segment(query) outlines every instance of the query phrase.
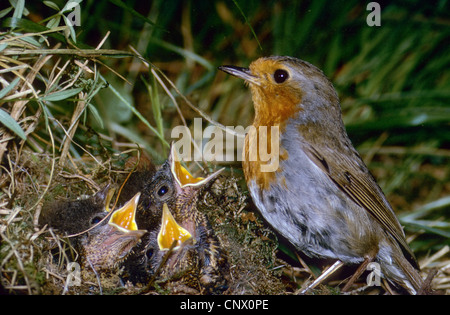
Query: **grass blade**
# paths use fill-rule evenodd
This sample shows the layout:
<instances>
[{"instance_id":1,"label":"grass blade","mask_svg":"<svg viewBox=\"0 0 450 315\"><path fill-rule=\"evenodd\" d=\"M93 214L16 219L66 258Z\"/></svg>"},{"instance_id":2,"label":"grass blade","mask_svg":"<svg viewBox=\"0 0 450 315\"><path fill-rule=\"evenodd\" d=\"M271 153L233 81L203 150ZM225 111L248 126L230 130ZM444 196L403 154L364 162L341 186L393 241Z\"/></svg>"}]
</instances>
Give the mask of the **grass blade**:
<instances>
[{"instance_id":1,"label":"grass blade","mask_svg":"<svg viewBox=\"0 0 450 315\"><path fill-rule=\"evenodd\" d=\"M167 147L169 147L169 143L165 140L163 136L159 134L158 130L156 130L140 112L136 110L137 109L124 98L122 96L110 83L108 86L108 88L131 110L151 131L162 141L162 143Z\"/></svg>"},{"instance_id":2,"label":"grass blade","mask_svg":"<svg viewBox=\"0 0 450 315\"><path fill-rule=\"evenodd\" d=\"M108 0L112 3L129 12L134 16L138 18L143 20L149 24L154 27L157 27L155 23L146 17L142 15L135 10L131 7L124 3L123 1L119 0Z\"/></svg>"},{"instance_id":3,"label":"grass blade","mask_svg":"<svg viewBox=\"0 0 450 315\"><path fill-rule=\"evenodd\" d=\"M247 24L251 31L261 51L263 50L261 45L253 28L249 22L245 14L244 13L236 0L233 0L233 2L237 8L240 12L244 19L246 24Z\"/></svg>"},{"instance_id":4,"label":"grass blade","mask_svg":"<svg viewBox=\"0 0 450 315\"><path fill-rule=\"evenodd\" d=\"M16 86L20 79L18 76L17 78L12 81L9 85L0 91L0 101L3 98Z\"/></svg>"},{"instance_id":5,"label":"grass blade","mask_svg":"<svg viewBox=\"0 0 450 315\"><path fill-rule=\"evenodd\" d=\"M77 94L83 90L83 88L75 88L71 89L65 90L49 94L41 98L41 100L46 101L59 101L70 98L71 97Z\"/></svg>"},{"instance_id":6,"label":"grass blade","mask_svg":"<svg viewBox=\"0 0 450 315\"><path fill-rule=\"evenodd\" d=\"M5 111L2 109L0 109L0 122L6 127L12 131L17 135L24 140L26 140L26 136L20 125Z\"/></svg>"},{"instance_id":7,"label":"grass blade","mask_svg":"<svg viewBox=\"0 0 450 315\"><path fill-rule=\"evenodd\" d=\"M25 4L25 0L18 0L16 3L15 10L13 16L13 18L21 18L23 16Z\"/></svg>"}]
</instances>

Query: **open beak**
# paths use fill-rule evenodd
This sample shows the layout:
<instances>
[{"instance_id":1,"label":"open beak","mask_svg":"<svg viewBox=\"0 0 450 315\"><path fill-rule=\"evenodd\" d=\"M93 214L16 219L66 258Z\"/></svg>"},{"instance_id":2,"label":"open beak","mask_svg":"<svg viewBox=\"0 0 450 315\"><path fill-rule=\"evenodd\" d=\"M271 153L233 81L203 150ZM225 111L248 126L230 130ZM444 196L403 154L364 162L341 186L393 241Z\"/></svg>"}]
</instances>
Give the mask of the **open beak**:
<instances>
[{"instance_id":1,"label":"open beak","mask_svg":"<svg viewBox=\"0 0 450 315\"><path fill-rule=\"evenodd\" d=\"M167 204L163 204L163 208L162 223L157 239L160 250L169 250L173 243L173 242L177 241L175 249L193 236L176 222L169 210Z\"/></svg>"},{"instance_id":2,"label":"open beak","mask_svg":"<svg viewBox=\"0 0 450 315\"><path fill-rule=\"evenodd\" d=\"M177 182L181 188L188 186L201 186L208 182L219 174L224 170L222 169L219 170L205 178L203 177L193 177L187 169L182 166L174 145L172 143L171 148L170 160L171 164L171 170L172 174Z\"/></svg>"},{"instance_id":3,"label":"open beak","mask_svg":"<svg viewBox=\"0 0 450 315\"><path fill-rule=\"evenodd\" d=\"M123 232L127 233L131 231L137 231L138 229L135 219L135 216L138 203L140 197L140 193L138 193L122 207L114 212L111 216L108 224L114 226Z\"/></svg>"},{"instance_id":4,"label":"open beak","mask_svg":"<svg viewBox=\"0 0 450 315\"><path fill-rule=\"evenodd\" d=\"M258 85L260 85L259 78L251 73L250 69L236 66L230 66L226 65L228 66L219 66L218 69L236 77L240 78L246 81L247 82L252 83Z\"/></svg>"},{"instance_id":5,"label":"open beak","mask_svg":"<svg viewBox=\"0 0 450 315\"><path fill-rule=\"evenodd\" d=\"M181 187L183 187L187 185L196 185L203 181L206 178L200 177L193 177L187 169L183 167L179 161L174 161L172 167L172 173L177 180Z\"/></svg>"},{"instance_id":6,"label":"open beak","mask_svg":"<svg viewBox=\"0 0 450 315\"><path fill-rule=\"evenodd\" d=\"M107 270L114 268L130 254L132 250L140 241L147 231L145 230L138 230L135 220L135 214L139 199L141 193L138 193L122 207L111 214L108 224L102 226L98 233L90 235L84 245L86 260L94 270Z\"/></svg>"}]
</instances>

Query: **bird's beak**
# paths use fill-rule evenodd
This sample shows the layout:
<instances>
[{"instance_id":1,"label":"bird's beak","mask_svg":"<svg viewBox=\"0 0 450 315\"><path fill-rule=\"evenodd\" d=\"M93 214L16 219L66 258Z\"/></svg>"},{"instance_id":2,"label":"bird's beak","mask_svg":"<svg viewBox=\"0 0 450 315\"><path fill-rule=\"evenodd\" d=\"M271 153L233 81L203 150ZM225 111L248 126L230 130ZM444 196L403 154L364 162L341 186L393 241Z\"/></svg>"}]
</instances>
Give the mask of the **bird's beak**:
<instances>
[{"instance_id":1,"label":"bird's beak","mask_svg":"<svg viewBox=\"0 0 450 315\"><path fill-rule=\"evenodd\" d=\"M115 188L109 188L107 194L106 193L105 204L105 208L107 212L109 212L112 210L109 207L111 201L115 192Z\"/></svg>"},{"instance_id":2,"label":"bird's beak","mask_svg":"<svg viewBox=\"0 0 450 315\"><path fill-rule=\"evenodd\" d=\"M196 177L192 176L188 170L182 166L174 145L171 146L171 151L169 159L171 164L171 170L172 174L180 187L183 188L187 186L198 186L196 187L202 186L214 178L223 171L223 168L219 170L205 178L203 177Z\"/></svg>"},{"instance_id":3,"label":"bird's beak","mask_svg":"<svg viewBox=\"0 0 450 315\"><path fill-rule=\"evenodd\" d=\"M228 66L219 66L218 69L236 77L240 78L246 81L247 82L255 84L259 86L260 85L259 78L251 73L250 69L236 66L230 66L226 65Z\"/></svg>"},{"instance_id":4,"label":"bird's beak","mask_svg":"<svg viewBox=\"0 0 450 315\"><path fill-rule=\"evenodd\" d=\"M108 223L109 225L114 226L123 232L128 233L131 231L137 231L138 227L135 220L135 216L138 203L140 197L140 193L137 193L132 199L127 202L124 206L117 210L112 214Z\"/></svg>"},{"instance_id":5,"label":"bird's beak","mask_svg":"<svg viewBox=\"0 0 450 315\"><path fill-rule=\"evenodd\" d=\"M180 226L175 220L169 210L167 204L163 204L163 208L162 223L157 239L160 250L169 250L173 243L177 241L175 249L176 248L186 241L192 237L189 231Z\"/></svg>"},{"instance_id":6,"label":"bird's beak","mask_svg":"<svg viewBox=\"0 0 450 315\"><path fill-rule=\"evenodd\" d=\"M98 204L104 205L106 210L109 212L109 204L115 191L115 188L110 185L112 184L107 184L107 185L98 191L94 196L94 202Z\"/></svg>"}]
</instances>

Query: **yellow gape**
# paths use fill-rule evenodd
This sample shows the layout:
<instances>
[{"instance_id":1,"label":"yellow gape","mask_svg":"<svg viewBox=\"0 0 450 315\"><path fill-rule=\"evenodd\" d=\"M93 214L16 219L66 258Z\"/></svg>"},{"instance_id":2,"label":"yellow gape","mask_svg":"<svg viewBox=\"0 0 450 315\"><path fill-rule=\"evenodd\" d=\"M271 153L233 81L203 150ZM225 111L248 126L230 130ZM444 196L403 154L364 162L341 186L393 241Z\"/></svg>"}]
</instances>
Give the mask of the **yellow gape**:
<instances>
[{"instance_id":1,"label":"yellow gape","mask_svg":"<svg viewBox=\"0 0 450 315\"><path fill-rule=\"evenodd\" d=\"M116 227L120 230L124 232L134 231L139 230L135 221L135 215L140 195L140 193L138 193L121 208L117 210L112 214L110 219L108 223Z\"/></svg>"},{"instance_id":2,"label":"yellow gape","mask_svg":"<svg viewBox=\"0 0 450 315\"><path fill-rule=\"evenodd\" d=\"M190 233L186 230L180 226L178 224L173 217L168 208L167 204L163 204L163 211L161 228L157 239L160 250L168 250L175 240L177 242L175 248L179 246L188 239L192 237Z\"/></svg>"}]
</instances>

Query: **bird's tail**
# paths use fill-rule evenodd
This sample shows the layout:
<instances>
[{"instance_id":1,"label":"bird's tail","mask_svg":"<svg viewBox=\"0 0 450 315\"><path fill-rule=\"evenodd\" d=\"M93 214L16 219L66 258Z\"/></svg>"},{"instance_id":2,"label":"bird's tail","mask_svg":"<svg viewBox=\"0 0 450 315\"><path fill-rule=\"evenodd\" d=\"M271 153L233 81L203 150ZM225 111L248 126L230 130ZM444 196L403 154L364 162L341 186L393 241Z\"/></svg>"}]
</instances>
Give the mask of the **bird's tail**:
<instances>
[{"instance_id":1,"label":"bird's tail","mask_svg":"<svg viewBox=\"0 0 450 315\"><path fill-rule=\"evenodd\" d=\"M391 253L389 259L382 259L380 262L381 271L386 278L391 282L402 287L407 290L409 294L415 295L423 292L424 286L424 281L420 275L419 270L408 261L403 254L399 247L395 247Z\"/></svg>"}]
</instances>

